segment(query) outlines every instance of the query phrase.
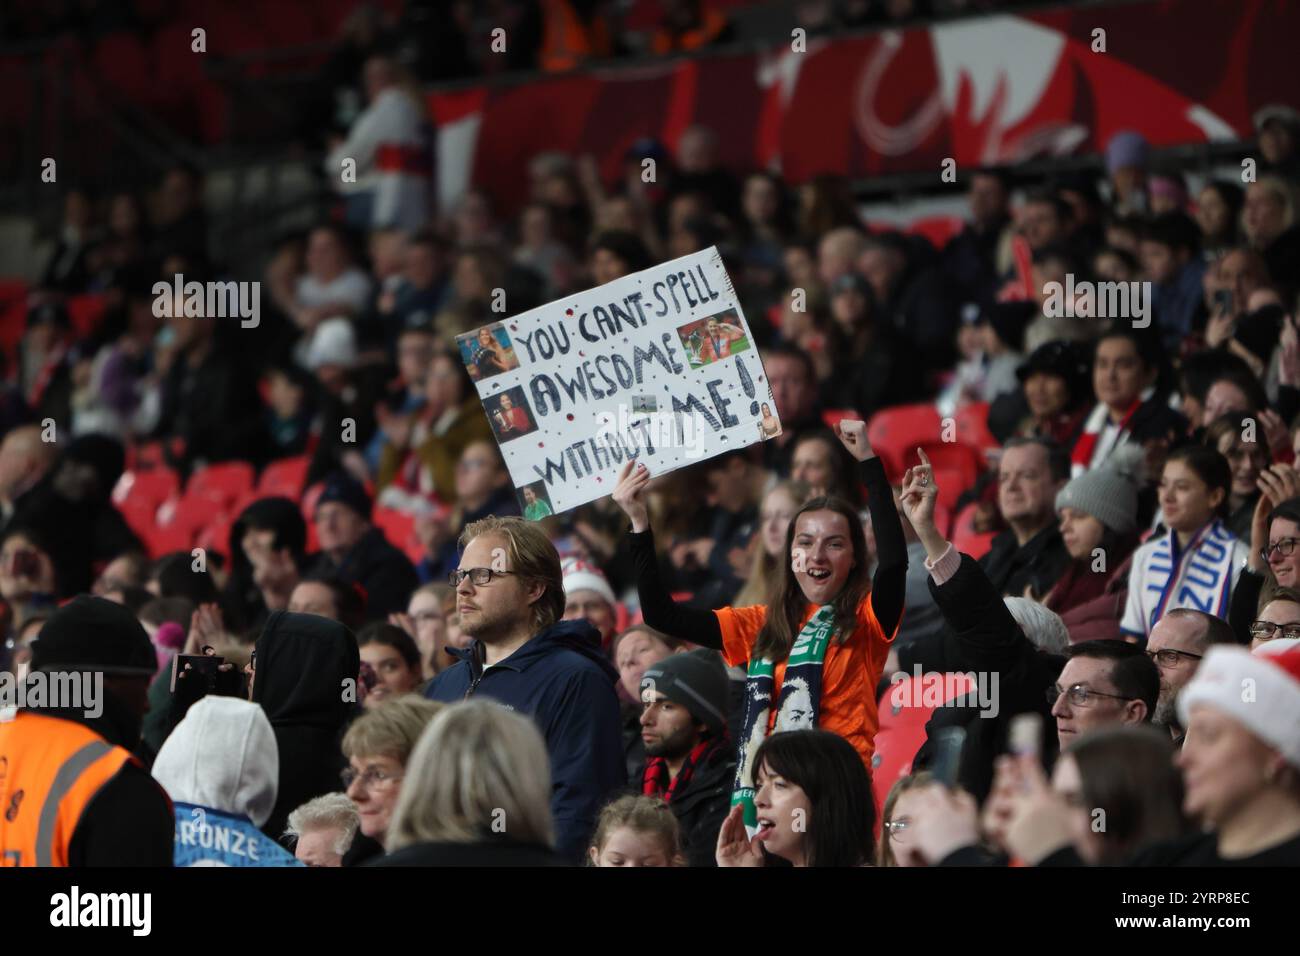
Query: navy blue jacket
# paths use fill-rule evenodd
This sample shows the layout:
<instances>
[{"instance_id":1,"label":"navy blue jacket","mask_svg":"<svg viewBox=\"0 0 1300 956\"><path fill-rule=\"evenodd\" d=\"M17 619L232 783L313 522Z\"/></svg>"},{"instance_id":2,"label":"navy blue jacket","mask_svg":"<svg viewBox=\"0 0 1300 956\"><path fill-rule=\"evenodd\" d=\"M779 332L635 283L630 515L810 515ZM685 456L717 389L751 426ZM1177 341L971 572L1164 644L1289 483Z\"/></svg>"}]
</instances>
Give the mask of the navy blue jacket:
<instances>
[{"instance_id":1,"label":"navy blue jacket","mask_svg":"<svg viewBox=\"0 0 1300 956\"><path fill-rule=\"evenodd\" d=\"M598 812L608 796L627 783L622 749L619 706L615 688L618 674L601 651L599 633L585 621L559 621L536 635L507 658L483 672L483 646L475 639L467 650L447 649L461 661L439 674L424 691L427 698L451 703L479 693L533 718L546 741L552 772L552 808L559 854L576 864L587 850Z\"/></svg>"}]
</instances>

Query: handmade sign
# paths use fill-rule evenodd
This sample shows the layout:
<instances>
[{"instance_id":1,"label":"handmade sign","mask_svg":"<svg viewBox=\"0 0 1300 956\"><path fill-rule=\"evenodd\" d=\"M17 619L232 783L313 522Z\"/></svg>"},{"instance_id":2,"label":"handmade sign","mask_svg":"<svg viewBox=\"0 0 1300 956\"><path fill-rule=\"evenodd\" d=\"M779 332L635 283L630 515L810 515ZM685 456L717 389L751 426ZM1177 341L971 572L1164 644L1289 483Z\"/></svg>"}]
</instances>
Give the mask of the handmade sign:
<instances>
[{"instance_id":1,"label":"handmade sign","mask_svg":"<svg viewBox=\"0 0 1300 956\"><path fill-rule=\"evenodd\" d=\"M461 335L457 344L476 386L528 519L559 513L611 493L622 465L631 457L645 461L653 474L661 474L780 434L780 422L761 361L719 252L711 247Z\"/></svg>"}]
</instances>

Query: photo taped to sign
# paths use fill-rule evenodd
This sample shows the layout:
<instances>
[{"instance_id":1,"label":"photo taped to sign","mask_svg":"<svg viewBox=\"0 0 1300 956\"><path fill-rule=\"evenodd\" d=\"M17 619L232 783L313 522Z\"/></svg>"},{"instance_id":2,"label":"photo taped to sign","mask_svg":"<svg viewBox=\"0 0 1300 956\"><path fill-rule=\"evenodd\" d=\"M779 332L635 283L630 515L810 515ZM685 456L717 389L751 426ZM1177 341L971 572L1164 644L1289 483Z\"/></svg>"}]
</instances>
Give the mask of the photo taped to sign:
<instances>
[{"instance_id":1,"label":"photo taped to sign","mask_svg":"<svg viewBox=\"0 0 1300 956\"><path fill-rule=\"evenodd\" d=\"M645 461L655 474L663 474L781 433L770 386L730 279L716 249L712 247L540 307L461 337L462 357L469 367L482 351L484 372L475 382L525 512L557 514L612 493L619 469L630 457ZM493 353L506 346L517 367L510 368Z\"/></svg>"},{"instance_id":2,"label":"photo taped to sign","mask_svg":"<svg viewBox=\"0 0 1300 956\"><path fill-rule=\"evenodd\" d=\"M458 336L456 340L459 351L473 381L478 382L520 367L505 323L498 322Z\"/></svg>"}]
</instances>

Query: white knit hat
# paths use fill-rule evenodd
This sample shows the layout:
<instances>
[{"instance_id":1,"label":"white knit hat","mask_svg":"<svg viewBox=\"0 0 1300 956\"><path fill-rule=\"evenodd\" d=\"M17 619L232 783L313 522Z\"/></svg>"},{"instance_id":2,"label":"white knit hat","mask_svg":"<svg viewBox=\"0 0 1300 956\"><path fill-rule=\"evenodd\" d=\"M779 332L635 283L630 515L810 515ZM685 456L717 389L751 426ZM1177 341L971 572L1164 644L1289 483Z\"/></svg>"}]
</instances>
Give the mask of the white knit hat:
<instances>
[{"instance_id":1,"label":"white knit hat","mask_svg":"<svg viewBox=\"0 0 1300 956\"><path fill-rule=\"evenodd\" d=\"M579 558L572 557L562 561L563 586L567 597L580 590L590 590L596 592L612 607L618 603L607 579L600 569L588 562Z\"/></svg>"},{"instance_id":2,"label":"white knit hat","mask_svg":"<svg viewBox=\"0 0 1300 956\"><path fill-rule=\"evenodd\" d=\"M1210 648L1191 681L1178 697L1177 707L1181 723L1187 727L1191 707L1199 703L1211 706L1243 724L1250 732L1281 752L1288 763L1300 769L1300 641L1269 641L1268 645L1292 645L1259 653L1266 644L1253 653L1239 645L1215 645Z\"/></svg>"}]
</instances>

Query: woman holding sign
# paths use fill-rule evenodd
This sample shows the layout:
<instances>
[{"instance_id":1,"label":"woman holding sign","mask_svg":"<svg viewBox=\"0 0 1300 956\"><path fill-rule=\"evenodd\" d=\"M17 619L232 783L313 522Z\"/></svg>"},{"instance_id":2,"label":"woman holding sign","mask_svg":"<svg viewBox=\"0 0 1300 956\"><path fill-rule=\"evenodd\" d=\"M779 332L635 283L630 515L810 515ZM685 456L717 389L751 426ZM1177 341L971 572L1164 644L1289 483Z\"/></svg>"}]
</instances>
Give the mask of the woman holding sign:
<instances>
[{"instance_id":1,"label":"woman holding sign","mask_svg":"<svg viewBox=\"0 0 1300 956\"><path fill-rule=\"evenodd\" d=\"M787 569L775 581L764 605L703 611L675 604L660 578L645 498L650 475L644 463L627 463L612 497L632 521L630 540L644 621L666 634L720 650L729 664L748 668L746 702L732 812L755 827L752 756L769 733L815 727L844 736L870 769L877 725L876 687L902 613L907 559L901 523L882 467L867 441L864 421L844 420L835 427L836 435L861 466L877 543L878 566L870 577L863 525L854 505L834 496L816 497L803 505L792 520L786 537Z\"/></svg>"}]
</instances>

